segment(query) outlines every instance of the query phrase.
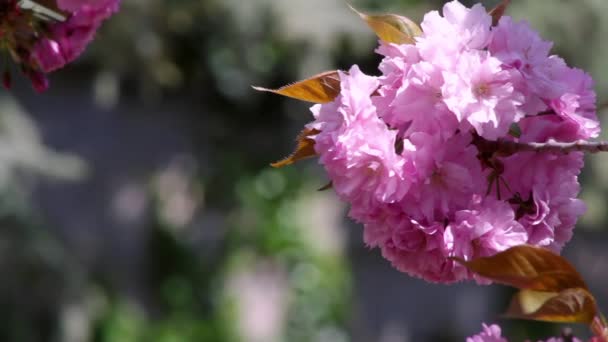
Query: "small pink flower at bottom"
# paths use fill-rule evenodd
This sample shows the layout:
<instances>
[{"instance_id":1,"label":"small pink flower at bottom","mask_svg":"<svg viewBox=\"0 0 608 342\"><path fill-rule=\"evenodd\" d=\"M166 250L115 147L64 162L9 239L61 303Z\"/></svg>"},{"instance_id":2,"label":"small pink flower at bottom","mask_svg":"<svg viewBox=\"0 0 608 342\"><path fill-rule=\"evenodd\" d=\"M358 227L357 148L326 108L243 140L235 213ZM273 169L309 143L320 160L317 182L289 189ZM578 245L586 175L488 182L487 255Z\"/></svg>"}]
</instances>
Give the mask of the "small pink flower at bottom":
<instances>
[{"instance_id":1,"label":"small pink flower at bottom","mask_svg":"<svg viewBox=\"0 0 608 342\"><path fill-rule=\"evenodd\" d=\"M494 324L489 326L483 323L483 331L478 334L467 338L465 342L508 342L508 340L501 336L501 329L498 325Z\"/></svg>"},{"instance_id":2,"label":"small pink flower at bottom","mask_svg":"<svg viewBox=\"0 0 608 342\"><path fill-rule=\"evenodd\" d=\"M507 339L500 334L502 334L500 326L494 324L489 326L483 322L483 329L480 333L467 338L465 342L508 342L508 339ZM581 342L583 341L575 337L570 337L566 338L562 337L552 337L545 340L539 340L538 342ZM526 340L526 342L530 342L530 340ZM595 341L592 338L591 341Z\"/></svg>"}]
</instances>

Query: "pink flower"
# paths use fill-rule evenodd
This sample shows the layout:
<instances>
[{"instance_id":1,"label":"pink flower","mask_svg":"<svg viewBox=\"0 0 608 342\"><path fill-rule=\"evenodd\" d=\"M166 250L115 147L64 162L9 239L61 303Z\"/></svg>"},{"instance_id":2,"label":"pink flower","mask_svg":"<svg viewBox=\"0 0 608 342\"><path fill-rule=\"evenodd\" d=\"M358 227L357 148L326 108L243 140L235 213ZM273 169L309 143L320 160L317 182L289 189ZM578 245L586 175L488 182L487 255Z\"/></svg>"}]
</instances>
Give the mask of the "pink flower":
<instances>
[{"instance_id":1,"label":"pink flower","mask_svg":"<svg viewBox=\"0 0 608 342\"><path fill-rule=\"evenodd\" d=\"M383 85L390 85L393 87L399 88L401 84L401 79L408 70L409 66L419 62L420 58L418 50L415 45L406 45L388 44L380 41L380 45L376 50L377 53L386 57L383 59L378 68L384 74L380 77Z\"/></svg>"},{"instance_id":2,"label":"pink flower","mask_svg":"<svg viewBox=\"0 0 608 342\"><path fill-rule=\"evenodd\" d=\"M33 51L32 58L35 59L42 70L52 70L60 66L64 66L66 62L61 52L61 47L57 42L46 39L42 39L39 43L36 49Z\"/></svg>"},{"instance_id":3,"label":"pink flower","mask_svg":"<svg viewBox=\"0 0 608 342\"><path fill-rule=\"evenodd\" d=\"M363 192L374 194L379 201L390 203L400 200L407 190L409 180L404 177L405 159L394 152L395 133L388 130L380 121L380 119L353 123L345 133L338 137L334 152L321 159L332 179L334 189L341 195L352 200L356 198Z\"/></svg>"},{"instance_id":4,"label":"pink flower","mask_svg":"<svg viewBox=\"0 0 608 342\"><path fill-rule=\"evenodd\" d=\"M44 74L40 72L31 70L26 73L26 74L32 83L33 88L39 93L43 92L47 90L49 85L48 80Z\"/></svg>"},{"instance_id":5,"label":"pink flower","mask_svg":"<svg viewBox=\"0 0 608 342\"><path fill-rule=\"evenodd\" d=\"M338 106L336 103L324 106L317 106L312 109L317 112L315 121L307 126L321 131L315 138L315 150L321 155L320 162L325 165L337 193L347 200L353 201L365 194L369 193L382 202L390 203L400 200L407 190L409 181L407 177L408 161L395 152L396 132L390 130L377 115L370 96L379 86L375 78L364 75L355 65L348 73L341 73L342 91Z\"/></svg>"},{"instance_id":6,"label":"pink flower","mask_svg":"<svg viewBox=\"0 0 608 342\"><path fill-rule=\"evenodd\" d=\"M514 246L526 243L528 239L528 231L515 219L513 210L508 203L487 197L483 201L479 198L473 201L470 209L455 212L453 222L446 228L444 240L450 255L467 260L490 256ZM455 271L464 279L470 277L466 269L460 265L455 265ZM487 280L474 276L479 283L488 283Z\"/></svg>"},{"instance_id":7,"label":"pink flower","mask_svg":"<svg viewBox=\"0 0 608 342\"><path fill-rule=\"evenodd\" d=\"M394 114L391 105L395 98L398 90L402 87L404 75L408 72L411 65L417 63L420 59L417 48L413 45L406 45L388 44L381 42L376 52L385 56L378 68L382 71L382 76L379 77L380 87L377 91L381 96L377 96L372 99L378 111L378 116L382 118L387 118Z\"/></svg>"},{"instance_id":8,"label":"pink flower","mask_svg":"<svg viewBox=\"0 0 608 342\"><path fill-rule=\"evenodd\" d=\"M504 160L505 167L504 180L515 194L511 201L519 221L527 229L529 236L528 243L551 248L556 251L560 250L566 242L570 240L576 221L585 211L585 205L577 197L580 190L577 177L583 164L582 153L572 153L568 155L541 154L522 152Z\"/></svg>"},{"instance_id":9,"label":"pink flower","mask_svg":"<svg viewBox=\"0 0 608 342\"><path fill-rule=\"evenodd\" d=\"M411 155L417 175L416 181L402 202L403 209L412 217L419 220L440 221L449 216L456 210L466 208L474 196L483 188L484 178L480 164L477 158L477 151L474 146L470 145L471 140L470 135L459 134L447 140L442 139L436 135L431 135L420 132L411 135L405 153Z\"/></svg>"},{"instance_id":10,"label":"pink flower","mask_svg":"<svg viewBox=\"0 0 608 342\"><path fill-rule=\"evenodd\" d=\"M502 57L506 64L512 65L525 71L531 71L533 67L543 63L548 56L553 44L542 39L538 33L531 28L528 22L524 21L515 23L511 17L507 16L503 16L496 27L492 29L492 39L489 45L489 48L493 55Z\"/></svg>"},{"instance_id":11,"label":"pink flower","mask_svg":"<svg viewBox=\"0 0 608 342\"><path fill-rule=\"evenodd\" d=\"M78 57L85 49L88 44L92 41L97 30L100 26L102 22L117 10L118 1L105 1L106 7L96 8L86 5L76 10L66 22L58 23L51 27L51 33L48 38L41 39L38 44L34 46L31 56L34 62L45 72L50 72L61 68Z\"/></svg>"},{"instance_id":12,"label":"pink flower","mask_svg":"<svg viewBox=\"0 0 608 342\"><path fill-rule=\"evenodd\" d=\"M503 179L514 195L510 202L514 209L518 220L527 230L529 234L528 243L551 248L556 251L560 250L566 242L570 240L576 221L586 210L584 203L577 198L580 188L577 178L583 166L583 153L571 153L567 155L547 153L521 152L502 160L505 167ZM568 128L572 124L551 116L530 117L521 122L522 135L520 140L528 142L545 142L550 139L561 141L569 141L577 139L578 131Z\"/></svg>"},{"instance_id":13,"label":"pink flower","mask_svg":"<svg viewBox=\"0 0 608 342\"><path fill-rule=\"evenodd\" d=\"M401 133L403 137L407 137L413 132L423 132L442 135L446 138L452 136L458 127L458 122L442 100L441 88L444 84L442 70L430 63L423 61L411 65L407 73L403 78L402 84L397 90L392 102L388 104L389 112L382 117L391 127L403 127Z\"/></svg>"},{"instance_id":14,"label":"pink flower","mask_svg":"<svg viewBox=\"0 0 608 342\"><path fill-rule=\"evenodd\" d=\"M542 68L547 62L552 43L542 40L538 33L530 28L529 24L525 22L514 23L509 16L503 16L500 20L498 26L492 30L492 38L488 48L491 54L500 60L507 66L514 68L523 74L528 81L529 88L534 92L539 93L545 80Z\"/></svg>"},{"instance_id":15,"label":"pink flower","mask_svg":"<svg viewBox=\"0 0 608 342\"><path fill-rule=\"evenodd\" d=\"M465 342L507 342L508 340L501 336L501 329L498 325L494 324L489 326L484 323L482 323L483 329L479 334L467 338Z\"/></svg>"},{"instance_id":16,"label":"pink flower","mask_svg":"<svg viewBox=\"0 0 608 342\"><path fill-rule=\"evenodd\" d=\"M444 228L440 223L434 223L430 225L423 225L416 221L405 218L399 220L395 226L391 226L390 234L381 246L383 256L390 261L395 268L402 272L434 282L454 281L458 279L446 279L446 275L451 273L452 263L447 261L445 257L446 253L442 239ZM382 222L365 225L365 231L378 229L377 224L381 225Z\"/></svg>"},{"instance_id":17,"label":"pink flower","mask_svg":"<svg viewBox=\"0 0 608 342\"><path fill-rule=\"evenodd\" d=\"M549 99L549 105L555 112L559 116L566 121L570 121L573 125L577 126L579 131L577 137L581 139L595 138L599 135L600 129L599 123L596 114L596 95L593 89L593 81L590 75L579 69L564 67L556 76L558 84L555 88L562 90L561 94L556 95L553 99Z\"/></svg>"},{"instance_id":18,"label":"pink flower","mask_svg":"<svg viewBox=\"0 0 608 342\"><path fill-rule=\"evenodd\" d=\"M561 154L524 152L503 154L483 149L478 140L518 140L522 142L572 141L597 136L599 129L591 78L582 71L568 67L561 58L549 55L550 43L545 42L525 23L514 24L508 17L503 17L498 26L491 29L491 19L480 4L468 9L455 0L445 5L442 18L436 11L426 15L422 27L425 33L412 45L381 44L377 51L384 56L379 67L382 75L375 77L364 75L355 64L348 73L340 72L341 92L334 102L311 107L315 120L306 127L320 131L314 138L316 150L337 194L351 205L350 216L364 225L364 242L371 247L380 249L382 254L398 270L429 281L447 283L470 279L487 284L487 279L477 278L449 257L459 257L468 260L493 254L524 243L560 250L571 237L576 222L586 207L577 197L580 187L577 179L584 162L580 153ZM517 139L510 130L515 127L521 131Z\"/></svg>"},{"instance_id":19,"label":"pink flower","mask_svg":"<svg viewBox=\"0 0 608 342\"><path fill-rule=\"evenodd\" d=\"M83 8L87 7L93 9L112 8L113 11L117 11L118 1L114 0L57 0L58 7L63 10L71 12L75 12Z\"/></svg>"},{"instance_id":20,"label":"pink flower","mask_svg":"<svg viewBox=\"0 0 608 342\"><path fill-rule=\"evenodd\" d=\"M516 84L517 90L526 96L524 111L530 114L541 112L547 108L540 97L551 83L546 72L552 68L549 53L553 43L542 40L537 32L531 29L527 22L514 23L510 17L503 16L496 27L492 31L492 39L489 45L489 52L498 59L508 68L512 68L521 74L522 81Z\"/></svg>"},{"instance_id":21,"label":"pink flower","mask_svg":"<svg viewBox=\"0 0 608 342\"><path fill-rule=\"evenodd\" d=\"M481 4L477 4L470 9L465 7L459 1L452 1L444 5L443 10L443 17L441 17L437 11L433 11L426 14L421 25L424 35L419 37L416 45L419 47L421 56L426 60L442 67L450 67L455 65L457 61L454 57L466 50L477 49L481 50L487 47L491 37L491 33L490 29L492 20L485 9Z\"/></svg>"},{"instance_id":22,"label":"pink flower","mask_svg":"<svg viewBox=\"0 0 608 342\"><path fill-rule=\"evenodd\" d=\"M501 336L501 327L495 324L489 326L484 323L482 323L483 329L479 334L467 338L465 342L508 342L508 340ZM575 337L564 338L562 337L552 337L542 341L542 340L537 342L563 342L567 341L578 342L582 342L581 340Z\"/></svg>"},{"instance_id":23,"label":"pink flower","mask_svg":"<svg viewBox=\"0 0 608 342\"><path fill-rule=\"evenodd\" d=\"M120 0L59 0L53 1L46 5L58 5L65 20L44 20L37 17L27 9L20 8L16 1L12 1L5 6L2 13L3 19L2 33L4 46L17 63L24 74L31 79L32 84L37 91L44 91L48 86L48 81L45 74L63 67L80 56L95 35L102 22L117 11Z\"/></svg>"},{"instance_id":24,"label":"pink flower","mask_svg":"<svg viewBox=\"0 0 608 342\"><path fill-rule=\"evenodd\" d=\"M444 71L445 84L442 89L444 101L448 107L457 117L459 122L465 121L473 127L480 136L492 140L505 135L508 131L512 123L517 122L524 114L518 109L524 99L523 95L514 89L511 73L502 69L502 63L485 51L474 51L465 53L460 56L458 66L452 71Z\"/></svg>"}]
</instances>

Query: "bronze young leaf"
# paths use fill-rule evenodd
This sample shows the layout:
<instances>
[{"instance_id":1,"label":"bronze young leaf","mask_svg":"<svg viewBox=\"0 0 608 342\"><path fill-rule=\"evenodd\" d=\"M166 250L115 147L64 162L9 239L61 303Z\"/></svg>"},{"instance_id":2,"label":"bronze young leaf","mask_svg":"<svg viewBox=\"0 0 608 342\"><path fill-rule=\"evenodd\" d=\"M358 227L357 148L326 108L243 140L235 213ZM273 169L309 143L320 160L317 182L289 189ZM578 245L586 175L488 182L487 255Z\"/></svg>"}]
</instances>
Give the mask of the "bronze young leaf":
<instances>
[{"instance_id":1,"label":"bronze young leaf","mask_svg":"<svg viewBox=\"0 0 608 342\"><path fill-rule=\"evenodd\" d=\"M319 133L319 131L314 129L305 129L297 136L297 145L295 150L292 154L285 158L277 162L271 164L272 167L279 168L295 163L297 161L311 157L316 156L316 152L314 148L315 141L310 137Z\"/></svg>"},{"instance_id":2,"label":"bronze young leaf","mask_svg":"<svg viewBox=\"0 0 608 342\"><path fill-rule=\"evenodd\" d=\"M516 318L560 323L583 323L590 324L597 314L596 302L594 298L586 289L580 288L572 288L557 292L547 292L528 290L523 290L514 295L505 316L511 318Z\"/></svg>"},{"instance_id":3,"label":"bronze young leaf","mask_svg":"<svg viewBox=\"0 0 608 342\"><path fill-rule=\"evenodd\" d=\"M328 71L298 82L276 89L271 89L260 87L252 87L256 90L270 92L281 95L304 101L316 103L327 103L332 101L339 95L341 88L340 83L340 79L338 71Z\"/></svg>"},{"instance_id":4,"label":"bronze young leaf","mask_svg":"<svg viewBox=\"0 0 608 342\"><path fill-rule=\"evenodd\" d=\"M489 12L492 18L492 22L493 26L497 25L500 19L504 14L506 10L510 3L510 0L504 0L495 7Z\"/></svg>"},{"instance_id":5,"label":"bronze young leaf","mask_svg":"<svg viewBox=\"0 0 608 342\"><path fill-rule=\"evenodd\" d=\"M403 44L415 44L415 37L421 35L422 31L418 24L405 17L393 14L370 15L360 12L351 6L350 6L352 10L360 16L376 34L381 40L388 43Z\"/></svg>"},{"instance_id":6,"label":"bronze young leaf","mask_svg":"<svg viewBox=\"0 0 608 342\"><path fill-rule=\"evenodd\" d=\"M588 290L584 280L572 265L564 258L547 249L526 245L516 246L490 257L479 258L469 261L453 258L458 262L477 274L497 282L515 287L522 290L514 295L505 316L511 318L516 318L552 322L591 323L597 314L596 300Z\"/></svg>"},{"instance_id":7,"label":"bronze young leaf","mask_svg":"<svg viewBox=\"0 0 608 342\"><path fill-rule=\"evenodd\" d=\"M564 258L547 249L526 245L519 245L506 250L493 256L466 261L461 259L454 259L472 271L496 282L522 289L527 289L541 291L559 291L570 288L587 288L585 282L573 266Z\"/></svg>"}]
</instances>

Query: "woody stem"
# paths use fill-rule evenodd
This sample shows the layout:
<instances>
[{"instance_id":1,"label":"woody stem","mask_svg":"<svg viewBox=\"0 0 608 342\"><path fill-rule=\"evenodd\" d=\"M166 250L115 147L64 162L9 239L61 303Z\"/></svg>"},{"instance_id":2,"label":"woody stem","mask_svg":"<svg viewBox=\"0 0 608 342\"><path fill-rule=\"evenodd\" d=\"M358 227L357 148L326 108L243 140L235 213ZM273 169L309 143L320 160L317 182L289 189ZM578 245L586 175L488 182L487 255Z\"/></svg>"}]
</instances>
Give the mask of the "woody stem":
<instances>
[{"instance_id":1,"label":"woody stem","mask_svg":"<svg viewBox=\"0 0 608 342\"><path fill-rule=\"evenodd\" d=\"M480 152L490 153L502 157L510 156L518 152L546 152L560 154L567 154L573 152L586 152L591 153L608 152L608 141L593 141L579 140L571 142L559 142L551 139L546 142L541 143L535 142L519 142L501 139L494 141L487 140L475 134L473 138L472 144L476 146Z\"/></svg>"}]
</instances>

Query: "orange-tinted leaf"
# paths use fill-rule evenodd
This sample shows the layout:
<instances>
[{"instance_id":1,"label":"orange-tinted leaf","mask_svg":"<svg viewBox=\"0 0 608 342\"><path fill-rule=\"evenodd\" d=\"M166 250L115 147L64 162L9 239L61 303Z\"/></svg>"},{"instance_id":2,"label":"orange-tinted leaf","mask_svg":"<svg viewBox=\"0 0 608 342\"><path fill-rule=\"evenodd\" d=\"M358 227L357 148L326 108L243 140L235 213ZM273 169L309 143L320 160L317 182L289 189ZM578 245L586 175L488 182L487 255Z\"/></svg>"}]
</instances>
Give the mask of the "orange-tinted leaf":
<instances>
[{"instance_id":1,"label":"orange-tinted leaf","mask_svg":"<svg viewBox=\"0 0 608 342\"><path fill-rule=\"evenodd\" d=\"M332 101L339 95L341 88L339 75L337 71L329 71L314 76L308 79L301 81L276 89L270 89L259 87L252 87L256 90L270 92L300 100L316 103L327 103Z\"/></svg>"},{"instance_id":2,"label":"orange-tinted leaf","mask_svg":"<svg viewBox=\"0 0 608 342\"><path fill-rule=\"evenodd\" d=\"M422 31L418 24L407 18L402 16L392 14L370 15L360 12L351 6L351 9L361 17L383 42L401 44L414 44L415 42L414 38L422 34Z\"/></svg>"},{"instance_id":3,"label":"orange-tinted leaf","mask_svg":"<svg viewBox=\"0 0 608 342\"><path fill-rule=\"evenodd\" d=\"M316 152L314 148L315 141L309 137L319 134L319 131L314 129L304 129L298 136L297 141L297 145L295 150L292 154L285 158L277 162L271 164L272 167L279 168L292 164L300 160L315 156Z\"/></svg>"},{"instance_id":4,"label":"orange-tinted leaf","mask_svg":"<svg viewBox=\"0 0 608 342\"><path fill-rule=\"evenodd\" d=\"M558 292L570 288L587 288L586 284L573 266L564 258L546 249L527 245L522 245L514 247L490 257L480 258L469 261L453 258L457 261L479 275L500 283L523 289Z\"/></svg>"},{"instance_id":5,"label":"orange-tinted leaf","mask_svg":"<svg viewBox=\"0 0 608 342\"><path fill-rule=\"evenodd\" d=\"M594 298L586 289L580 288L572 288L557 292L544 292L529 290L522 290L513 297L505 316L509 318L516 318L561 323L591 323L596 315L597 311L596 302Z\"/></svg>"},{"instance_id":6,"label":"orange-tinted leaf","mask_svg":"<svg viewBox=\"0 0 608 342\"><path fill-rule=\"evenodd\" d=\"M556 271L548 271L550 272L545 272L536 277L523 282L525 286L520 288L531 289L541 291L556 291L575 287L586 288L586 285L578 273L574 274L570 272Z\"/></svg>"},{"instance_id":7,"label":"orange-tinted leaf","mask_svg":"<svg viewBox=\"0 0 608 342\"><path fill-rule=\"evenodd\" d=\"M510 0L504 0L500 3L489 12L492 18L493 26L497 25L500 19L504 14L506 10L510 3Z\"/></svg>"}]
</instances>

